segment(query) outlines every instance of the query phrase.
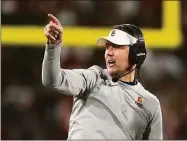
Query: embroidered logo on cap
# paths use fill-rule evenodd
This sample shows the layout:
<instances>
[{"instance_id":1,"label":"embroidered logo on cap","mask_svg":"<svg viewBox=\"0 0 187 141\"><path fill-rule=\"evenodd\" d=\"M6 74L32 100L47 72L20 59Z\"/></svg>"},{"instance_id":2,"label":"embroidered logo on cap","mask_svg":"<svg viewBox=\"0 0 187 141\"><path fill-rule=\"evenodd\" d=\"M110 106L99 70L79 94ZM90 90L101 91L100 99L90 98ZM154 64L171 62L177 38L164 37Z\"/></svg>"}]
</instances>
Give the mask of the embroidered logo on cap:
<instances>
[{"instance_id":1,"label":"embroidered logo on cap","mask_svg":"<svg viewBox=\"0 0 187 141\"><path fill-rule=\"evenodd\" d=\"M116 33L115 32L117 31L113 30L111 33L111 36L115 36Z\"/></svg>"}]
</instances>

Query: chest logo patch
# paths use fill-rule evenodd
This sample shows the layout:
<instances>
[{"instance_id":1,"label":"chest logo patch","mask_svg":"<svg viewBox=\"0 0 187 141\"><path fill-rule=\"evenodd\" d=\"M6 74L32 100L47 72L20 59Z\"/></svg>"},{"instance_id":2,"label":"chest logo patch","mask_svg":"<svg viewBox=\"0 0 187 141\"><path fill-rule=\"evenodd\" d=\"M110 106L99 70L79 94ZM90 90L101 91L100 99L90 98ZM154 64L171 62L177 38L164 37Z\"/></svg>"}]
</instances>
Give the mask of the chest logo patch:
<instances>
[{"instance_id":1,"label":"chest logo patch","mask_svg":"<svg viewBox=\"0 0 187 141\"><path fill-rule=\"evenodd\" d=\"M143 106L142 101L143 103L142 97L138 97L136 101L135 102L135 103L138 107L143 108Z\"/></svg>"}]
</instances>

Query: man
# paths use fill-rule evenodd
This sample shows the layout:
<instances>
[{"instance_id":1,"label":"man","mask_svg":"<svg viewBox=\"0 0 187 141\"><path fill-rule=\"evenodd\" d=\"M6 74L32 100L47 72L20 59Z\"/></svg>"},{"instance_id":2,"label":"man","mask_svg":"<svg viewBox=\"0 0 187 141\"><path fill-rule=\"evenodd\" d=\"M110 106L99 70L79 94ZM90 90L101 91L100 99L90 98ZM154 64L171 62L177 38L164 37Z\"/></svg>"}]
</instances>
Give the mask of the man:
<instances>
[{"instance_id":1,"label":"man","mask_svg":"<svg viewBox=\"0 0 187 141\"><path fill-rule=\"evenodd\" d=\"M135 68L139 69L145 60L146 54L145 44L141 30L137 26L127 24L114 26L114 27L107 37L102 37L97 40L97 45L105 47L105 53L106 69L103 69L95 65L87 69L77 69L69 70L60 68L60 62L61 46L63 45L62 36L62 27L60 23L53 15L49 14L50 22L44 29L45 35L47 37L47 41L42 68L42 81L45 86L53 89L63 94L73 96L74 100L70 121L68 139L127 139L131 140L152 139L163 139L162 132L162 115L159 101L156 97L146 90L144 88L135 78Z\"/></svg>"}]
</instances>

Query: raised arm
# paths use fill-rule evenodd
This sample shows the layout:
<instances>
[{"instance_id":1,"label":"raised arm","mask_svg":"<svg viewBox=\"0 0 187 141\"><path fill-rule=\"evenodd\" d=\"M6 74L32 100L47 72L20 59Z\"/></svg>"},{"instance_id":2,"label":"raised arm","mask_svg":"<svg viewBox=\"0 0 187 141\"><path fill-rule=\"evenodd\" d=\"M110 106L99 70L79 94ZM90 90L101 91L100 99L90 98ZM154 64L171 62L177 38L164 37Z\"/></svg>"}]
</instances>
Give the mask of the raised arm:
<instances>
[{"instance_id":1,"label":"raised arm","mask_svg":"<svg viewBox=\"0 0 187 141\"><path fill-rule=\"evenodd\" d=\"M60 44L51 49L49 45L46 46L43 62L42 67L42 82L44 86L55 89L56 90L63 93L64 94L75 96L81 94L82 94L86 91L88 91L92 89L96 84L99 76L99 73L97 67L94 66L88 69L76 69L72 70L62 69L60 67L60 52L61 48Z\"/></svg>"},{"instance_id":2,"label":"raised arm","mask_svg":"<svg viewBox=\"0 0 187 141\"><path fill-rule=\"evenodd\" d=\"M49 15L50 18L52 22L51 22L45 27L44 31L46 36L48 40L46 44L46 45L43 62L42 67L42 83L44 86L52 88L64 94L70 95L74 96L82 94L86 91L90 90L95 86L99 76L99 73L97 67L92 67L88 69L76 69L72 70L62 69L60 67L60 59L62 43L62 28L59 21L52 15Z\"/></svg>"}]
</instances>

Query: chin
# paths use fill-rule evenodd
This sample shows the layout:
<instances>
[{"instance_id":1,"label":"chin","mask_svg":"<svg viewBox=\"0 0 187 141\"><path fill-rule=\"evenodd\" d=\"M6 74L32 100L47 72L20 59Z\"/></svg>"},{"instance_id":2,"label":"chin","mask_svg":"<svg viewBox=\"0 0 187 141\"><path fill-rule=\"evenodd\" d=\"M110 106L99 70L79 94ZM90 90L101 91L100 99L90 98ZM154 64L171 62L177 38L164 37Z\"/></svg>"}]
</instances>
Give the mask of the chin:
<instances>
[{"instance_id":1,"label":"chin","mask_svg":"<svg viewBox=\"0 0 187 141\"><path fill-rule=\"evenodd\" d=\"M115 69L109 68L107 68L107 70L110 76L112 76L112 77L117 75L118 73L119 72Z\"/></svg>"}]
</instances>

